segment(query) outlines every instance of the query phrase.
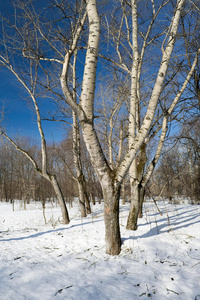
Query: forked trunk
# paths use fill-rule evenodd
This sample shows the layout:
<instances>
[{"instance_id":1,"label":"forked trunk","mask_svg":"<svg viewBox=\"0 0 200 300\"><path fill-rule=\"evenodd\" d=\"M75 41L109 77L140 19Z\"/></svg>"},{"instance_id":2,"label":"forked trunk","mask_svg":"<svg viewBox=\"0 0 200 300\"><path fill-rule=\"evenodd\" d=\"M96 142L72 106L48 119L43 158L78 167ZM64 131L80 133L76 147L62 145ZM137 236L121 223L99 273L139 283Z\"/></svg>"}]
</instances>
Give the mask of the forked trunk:
<instances>
[{"instance_id":1,"label":"forked trunk","mask_svg":"<svg viewBox=\"0 0 200 300\"><path fill-rule=\"evenodd\" d=\"M104 210L105 234L106 248L106 253L110 255L117 255L120 253L121 249L121 238L120 234L119 217L119 205L120 191L120 187L115 188L113 185L108 185L107 183L107 185L103 187Z\"/></svg>"},{"instance_id":2,"label":"forked trunk","mask_svg":"<svg viewBox=\"0 0 200 300\"><path fill-rule=\"evenodd\" d=\"M63 219L63 224L69 224L70 220L69 219L68 211L66 205L63 194L62 193L58 183L55 176L51 176L50 180L54 189L57 199L60 205Z\"/></svg>"}]
</instances>

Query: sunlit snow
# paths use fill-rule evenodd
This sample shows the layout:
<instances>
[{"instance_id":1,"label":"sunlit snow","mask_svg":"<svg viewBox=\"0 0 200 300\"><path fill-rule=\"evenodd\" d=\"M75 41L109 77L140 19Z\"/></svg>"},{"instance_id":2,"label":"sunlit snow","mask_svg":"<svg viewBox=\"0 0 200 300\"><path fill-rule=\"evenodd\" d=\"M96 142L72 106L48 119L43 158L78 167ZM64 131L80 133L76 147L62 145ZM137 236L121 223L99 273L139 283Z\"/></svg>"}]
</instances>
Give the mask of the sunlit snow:
<instances>
[{"instance_id":1,"label":"sunlit snow","mask_svg":"<svg viewBox=\"0 0 200 300\"><path fill-rule=\"evenodd\" d=\"M69 225L62 225L60 208L48 202L46 210L47 225L43 223L42 204L33 202L24 210L20 202L16 202L14 212L11 204L0 202L0 300L19 300L23 299L32 300L68 299L77 300L120 300L151 299L160 300L167 299L200 300L200 206L186 204L174 205L162 202L157 203L162 213L162 217L153 203L150 201L145 204L143 218L139 220L138 230L134 232L126 230L126 222L129 208L129 204L120 207L120 219L122 243L121 255L113 257L105 254L103 210L103 204L92 206L93 214L81 220L77 201L69 211L71 221Z\"/></svg>"}]
</instances>

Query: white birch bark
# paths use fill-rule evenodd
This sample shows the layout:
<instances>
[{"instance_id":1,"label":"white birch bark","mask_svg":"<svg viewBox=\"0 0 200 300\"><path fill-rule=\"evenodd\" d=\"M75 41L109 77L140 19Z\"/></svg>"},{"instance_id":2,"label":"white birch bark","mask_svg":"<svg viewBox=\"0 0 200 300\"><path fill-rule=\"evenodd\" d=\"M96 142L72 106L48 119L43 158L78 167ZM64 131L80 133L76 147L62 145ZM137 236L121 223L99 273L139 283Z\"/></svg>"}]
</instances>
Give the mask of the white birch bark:
<instances>
[{"instance_id":1,"label":"white birch bark","mask_svg":"<svg viewBox=\"0 0 200 300\"><path fill-rule=\"evenodd\" d=\"M149 180L151 176L160 157L164 143L167 132L168 119L173 112L173 111L177 104L187 85L191 78L191 77L195 70L196 64L197 66L198 59L200 52L200 50L198 50L193 63L189 72L180 90L174 99L171 105L167 111L166 114L163 119L162 126L161 136L160 137L156 153L147 170L145 174L141 183L143 187L145 187Z\"/></svg>"},{"instance_id":2,"label":"white birch bark","mask_svg":"<svg viewBox=\"0 0 200 300\"><path fill-rule=\"evenodd\" d=\"M64 224L68 224L70 222L67 209L64 198L62 195L61 190L59 193L58 183L55 175L50 174L47 170L47 153L45 136L43 130L41 120L40 112L35 95L35 91L37 78L37 73L35 74L35 78L33 78L32 73L32 66L30 62L30 70L31 87L30 89L24 80L23 80L15 70L9 60L5 58L1 55L0 58L6 68L11 71L11 72L25 89L30 97L33 103L37 119L37 125L40 136L41 142L41 170L38 166L36 162L30 154L19 146L5 133L1 130L0 133L2 135L13 144L13 145L16 149L24 154L31 162L34 166L36 171L42 176L46 179L51 182L52 185L58 199L59 203L61 207L62 215Z\"/></svg>"},{"instance_id":3,"label":"white birch bark","mask_svg":"<svg viewBox=\"0 0 200 300\"><path fill-rule=\"evenodd\" d=\"M33 157L26 151L24 150L11 139L6 133L1 130L0 131L0 135L4 136L16 149L18 151L19 151L25 155L31 162L35 168L36 171L43 177L51 183L54 190L57 198L60 205L63 219L63 224L69 224L70 221L69 218L68 212L65 201L58 183L56 176L49 173L48 173L46 169L44 173L42 168L41 170Z\"/></svg>"},{"instance_id":4,"label":"white birch bark","mask_svg":"<svg viewBox=\"0 0 200 300\"><path fill-rule=\"evenodd\" d=\"M73 111L72 113L73 115L73 150L74 164L76 171L76 178L78 186L79 196L79 201L81 213L81 217L86 217L85 197L84 176L82 169L81 157L80 148L80 137L79 126L77 117L77 113ZM72 68L73 78L73 98L76 103L76 68L77 52L75 49L74 54L74 59Z\"/></svg>"},{"instance_id":5,"label":"white birch bark","mask_svg":"<svg viewBox=\"0 0 200 300\"><path fill-rule=\"evenodd\" d=\"M175 12L173 18L171 22L169 31L166 37L166 45L167 46L163 45L162 54L162 59L154 86L148 106L147 111L140 129L135 139L133 144L130 145L130 149L121 164L117 171L116 177L119 182L123 181L124 176L130 167L133 160L136 156L139 150L147 135L153 120L158 101L162 88L171 56L174 47L180 16L181 10L184 4L185 0L178 0Z\"/></svg>"},{"instance_id":6,"label":"white birch bark","mask_svg":"<svg viewBox=\"0 0 200 300\"><path fill-rule=\"evenodd\" d=\"M145 139L152 124L158 101L166 74L171 56L173 50L177 32L180 15L180 11L184 3L184 0L177 0L177 5L167 34L163 44L162 53L162 58L154 86L143 122L139 129L139 111L138 107L139 103L139 81L141 70L141 65L138 51L137 38L137 4L135 0L132 0L132 18L133 28L132 39L133 63L131 73L131 95L129 125L129 150L117 169L112 171L105 157L98 139L94 126L94 118L93 114L97 59L99 44L100 27L96 1L94 0L87 0L86 7L89 24L89 34L82 87L81 97L79 105L73 102L67 86L67 75L69 66L70 54L66 53L61 79L61 83L65 97L68 98L68 103L77 114L79 118L85 142L94 168L100 181L102 187L105 207L106 248L107 253L112 254L117 254L120 250L120 236L118 220L119 210L119 193L121 184L132 163L133 169L130 173L133 178L137 180L136 167L136 156ZM143 47L143 52L147 45L147 41L153 22L153 20L146 35ZM120 60L123 66L122 58L118 47L117 49ZM154 6L154 20L157 14ZM165 135L164 127L161 142ZM112 164L112 156L110 152L110 158ZM142 52L142 60L144 54Z\"/></svg>"},{"instance_id":7,"label":"white birch bark","mask_svg":"<svg viewBox=\"0 0 200 300\"><path fill-rule=\"evenodd\" d=\"M62 192L56 177L55 175L50 175L49 178L55 192L56 196L61 208L63 220L63 224L69 224L70 220L69 219L68 211L66 205Z\"/></svg>"},{"instance_id":8,"label":"white birch bark","mask_svg":"<svg viewBox=\"0 0 200 300\"><path fill-rule=\"evenodd\" d=\"M140 132L147 134L153 119L149 116L146 120L147 122L149 118L150 123L146 122L146 127L139 130L139 98L140 92L139 94L140 89L139 85L141 72L141 66L140 59L138 51L138 38L137 34L138 30L137 25L138 22L137 17L137 2L134 0L132 0L132 25L133 61L131 75L131 91L130 106L129 129L129 150L131 153L131 149L137 142L138 136ZM137 223L140 204L140 191L141 189L140 184L143 174L145 164L139 159L134 158L132 163L129 169L130 181L131 197L131 201L130 210L127 222L127 229L136 230L137 228ZM154 88L150 102L154 103L155 106L152 105L152 117L154 116L155 110L165 76L167 70L168 64L173 48L174 42L172 42L177 31L180 14L180 11L179 14L171 24L171 32L169 32L173 35L169 37L167 46L163 52L163 56L158 75ZM148 29L143 45L141 53L141 59L143 59L144 53L145 47L146 49L147 37L148 37L156 14L154 9L154 16L152 21ZM137 159L139 165L143 163L143 168L138 171L137 164Z\"/></svg>"},{"instance_id":9,"label":"white birch bark","mask_svg":"<svg viewBox=\"0 0 200 300\"><path fill-rule=\"evenodd\" d=\"M131 74L131 92L130 101L129 124L129 152L133 144L134 144L137 132L138 126L138 107L139 103L138 96L139 87L138 74L139 61L138 42L138 31L137 8L137 0L131 0L132 8L132 44L133 58ZM136 158L134 158L131 164L129 169L130 181L130 198L131 202L129 215L127 223L127 229L132 229L131 223L133 218L130 216L137 215L139 208L139 194L138 185L137 162Z\"/></svg>"},{"instance_id":10,"label":"white birch bark","mask_svg":"<svg viewBox=\"0 0 200 300\"><path fill-rule=\"evenodd\" d=\"M120 187L115 185L112 172L105 157L94 128L94 117L93 112L94 102L94 98L96 75L97 58L99 45L100 29L99 17L97 11L96 0L89 0L87 3L87 11L89 23L89 31L88 46L86 56L82 88L80 105L84 112L82 118L79 114L79 119L81 124L84 140L94 168L97 174L102 187L104 200L104 213L105 229L106 249L106 253L113 255L119 254L121 249L121 241L119 225L119 205Z\"/></svg>"},{"instance_id":11,"label":"white birch bark","mask_svg":"<svg viewBox=\"0 0 200 300\"><path fill-rule=\"evenodd\" d=\"M197 62L199 54L199 51L196 55L196 56L189 72L180 90L174 99L171 105L167 111L165 116L163 118L161 133L159 141L155 155L153 159L149 165L145 174L140 178L139 173L138 175L138 179L139 183L141 186L141 191L143 192L151 176L160 157L164 143L168 128L168 120L173 111L177 104L187 85L191 77L194 72ZM132 213L132 223L130 222L128 218L127 225L127 229L137 230L137 221L139 210L137 210L139 206L140 212L141 214L142 212L142 205L141 200L142 200L137 190L135 198L139 196L137 204L134 200L135 205L131 203L130 214L130 220L131 218L131 211Z\"/></svg>"},{"instance_id":12,"label":"white birch bark","mask_svg":"<svg viewBox=\"0 0 200 300\"><path fill-rule=\"evenodd\" d=\"M164 143L168 128L167 126L168 124L168 120L178 102L186 87L191 77L194 72L197 62L199 54L199 51L196 55L196 56L189 72L180 90L174 99L170 107L167 111L166 114L163 119L161 133L159 141L155 155L153 159L149 165L146 172L141 179L141 188L144 192L145 187L147 184L151 176L160 157ZM140 203L140 209L142 212L142 204L144 203Z\"/></svg>"},{"instance_id":13,"label":"white birch bark","mask_svg":"<svg viewBox=\"0 0 200 300\"><path fill-rule=\"evenodd\" d=\"M86 55L84 72L82 86L81 98L80 102L80 106L83 112L82 114L79 114L79 118L81 125L83 133L84 140L90 156L93 165L100 179L100 180L106 175L108 176L109 171L109 167L103 152L94 128L94 117L93 113L94 103L94 98L96 75L97 57L99 48L100 28L100 22L97 10L96 0L88 0L87 3L87 11L89 23L89 32L88 45Z\"/></svg>"},{"instance_id":14,"label":"white birch bark","mask_svg":"<svg viewBox=\"0 0 200 300\"><path fill-rule=\"evenodd\" d=\"M106 241L106 252L110 254L118 254L120 251L120 236L118 219L119 213L119 193L121 184L125 176L137 154L147 135L153 120L158 101L162 88L172 51L174 46L180 15L180 10L184 4L184 0L177 1L177 6L170 28L169 32L166 38L167 43L165 47L163 45L163 52L162 59L154 87L143 123L136 136L136 124L138 96L139 87L138 86L138 64L139 60L137 42L137 29L133 34L133 38L135 42L133 50L134 59L131 76L132 76L131 93L132 100L131 104L130 121L129 131L131 134L129 141L129 150L127 154L120 164L116 172L111 170L106 160L94 128L94 116L93 116L97 58L99 43L100 27L96 1L94 0L89 0L86 7L89 23L89 31L88 46L86 56L80 104L75 106L69 98L68 102L75 111L77 111L83 133L83 137L91 159L91 161L100 181L103 190L104 202ZM135 28L137 28L137 10L136 1L132 0L133 12L132 18ZM66 75L68 66L69 55L67 53L64 65L62 76L62 80L67 81Z\"/></svg>"},{"instance_id":15,"label":"white birch bark","mask_svg":"<svg viewBox=\"0 0 200 300\"><path fill-rule=\"evenodd\" d=\"M136 157L146 138L153 121L159 97L161 92L176 38L181 9L186 0L178 0L170 26L163 43L162 52L162 57L157 76L144 119L141 128L139 122L139 114L140 88L139 84L140 78L142 61L147 44L154 21L159 11L168 1L163 2L157 12L153 0L152 0L153 10L153 19L148 28L140 56L138 51L137 4L137 0L131 0L132 16L132 40L130 37L128 17L124 14L120 25L116 48L120 63L122 69L127 71L131 76L131 92L129 126L129 150L125 157L115 170L110 167L103 152L94 127L94 100L96 76L97 59L99 47L100 27L100 22L97 10L97 5L96 0L85 0L86 6L86 12L82 18L77 24L76 29L73 35L73 40L69 50L67 50L65 56L48 40L43 32L37 27L41 36L50 47L61 59L64 57L62 72L60 79L62 90L67 102L73 110L81 125L84 140L90 156L91 161L100 181L103 190L106 240L106 252L110 254L118 254L121 248L121 244L119 226L119 196L121 184L129 169L133 182L137 183L138 177L136 162ZM75 98L68 85L68 76L71 59L76 50L77 44L81 34L87 14L89 22L89 33L80 101L80 104L76 103ZM46 144L44 135L41 124L40 113L33 94L28 88L25 83L21 82L32 98L35 107L41 140L42 162L41 171L38 167L35 161L27 154L34 165L43 176L51 181L57 194L62 198L61 192L58 185L55 181L55 177L47 172L47 167ZM120 39L122 36L123 25L124 19L127 30L127 44L131 47L133 60L131 72L124 63L122 55L120 51ZM162 148L167 128L167 115L163 120L163 127L160 141L156 156L156 161ZM62 63L57 59L52 59L40 58L38 59ZM6 59L0 55L0 62L6 65ZM113 161L112 154L110 151L111 165ZM23 55L26 57L27 52L22 50ZM112 146L110 135L110 150ZM9 62L6 66L10 67ZM36 81L32 80L35 85Z\"/></svg>"},{"instance_id":16,"label":"white birch bark","mask_svg":"<svg viewBox=\"0 0 200 300\"><path fill-rule=\"evenodd\" d=\"M64 95L67 102L73 110L75 112L78 114L81 114L82 110L81 110L79 105L74 100L73 95L70 90L68 86L68 76L70 65L70 59L75 51L76 51L77 43L82 31L87 15L86 11L85 13L80 21L80 25L78 26L77 30L74 35L74 39L72 44L69 50L66 54L64 60L63 64L62 71L60 78L61 87Z\"/></svg>"}]
</instances>

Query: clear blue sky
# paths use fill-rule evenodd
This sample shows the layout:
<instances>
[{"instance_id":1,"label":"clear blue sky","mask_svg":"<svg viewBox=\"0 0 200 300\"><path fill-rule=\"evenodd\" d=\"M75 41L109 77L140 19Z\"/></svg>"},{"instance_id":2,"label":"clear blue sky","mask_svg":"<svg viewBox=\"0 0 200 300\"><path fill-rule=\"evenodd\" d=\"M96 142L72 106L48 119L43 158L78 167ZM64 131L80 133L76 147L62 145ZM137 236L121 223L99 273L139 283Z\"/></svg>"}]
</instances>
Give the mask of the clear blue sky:
<instances>
[{"instance_id":1,"label":"clear blue sky","mask_svg":"<svg viewBox=\"0 0 200 300\"><path fill-rule=\"evenodd\" d=\"M26 100L21 97L22 90L20 85L13 76L8 71L0 69L0 108L4 107L4 119L2 125L5 128L7 133L13 137L16 133L23 136L29 136L38 139L40 138L38 130L35 116L34 112L30 109L28 104ZM52 142L53 140L57 142L62 140L64 135L65 131L63 127L63 123L53 122L47 121L43 121L43 128L48 142ZM25 95L25 93L22 94ZM49 107L46 108L49 109Z\"/></svg>"},{"instance_id":2,"label":"clear blue sky","mask_svg":"<svg viewBox=\"0 0 200 300\"><path fill-rule=\"evenodd\" d=\"M29 109L27 101L22 99L22 89L20 85L12 74L8 71L6 69L0 68L0 108L4 107L4 120L1 125L5 128L8 135L12 135L12 137L16 134L33 137L37 139L41 139L40 138L36 123L34 112ZM43 127L47 141L49 143L53 141L53 139L57 142L62 140L65 132L64 128L63 123L44 121L43 123ZM1 14L9 15L11 6L10 1L4 0L0 0L0 10Z\"/></svg>"}]
</instances>

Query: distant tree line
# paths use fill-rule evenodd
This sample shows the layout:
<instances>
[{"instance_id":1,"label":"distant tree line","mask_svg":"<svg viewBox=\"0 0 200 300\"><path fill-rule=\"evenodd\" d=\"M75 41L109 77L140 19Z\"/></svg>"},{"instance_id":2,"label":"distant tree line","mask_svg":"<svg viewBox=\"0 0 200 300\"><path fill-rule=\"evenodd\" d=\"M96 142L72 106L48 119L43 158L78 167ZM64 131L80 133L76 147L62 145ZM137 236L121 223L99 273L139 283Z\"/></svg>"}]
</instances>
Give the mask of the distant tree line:
<instances>
[{"instance_id":1,"label":"distant tree line","mask_svg":"<svg viewBox=\"0 0 200 300\"><path fill-rule=\"evenodd\" d=\"M200 121L199 119L192 122L191 120L187 125L183 127L180 134L175 137L175 144L172 146L168 145L169 148L165 150L159 162L158 168L155 171L153 176L150 181L149 185L148 196L158 196L167 198L172 201L177 201L176 199L181 197L188 198L193 203L200 204L200 134L199 136L200 128Z\"/></svg>"},{"instance_id":2,"label":"distant tree line","mask_svg":"<svg viewBox=\"0 0 200 300\"><path fill-rule=\"evenodd\" d=\"M146 189L145 194L149 197L157 197L158 200L163 197L172 201L177 201L177 199L182 197L190 199L191 203L200 204L200 198L200 121L195 119L184 126L173 138L173 143L169 144L172 139L169 139L168 143L149 183ZM56 196L51 184L37 173L28 158L14 148L10 142L2 140L0 144L0 201L12 202L16 199L24 201L24 208L32 200L44 203L47 201L56 201ZM62 142L52 145L48 145L48 167L51 171L56 174L66 202L71 206L75 197L78 197L78 191L73 158L73 143L70 131L67 136ZM83 142L81 142L82 160L84 173L86 180L86 188L90 200L94 205L96 201L101 201L102 193L100 185L89 159L88 154ZM18 137L18 141L36 160L40 153L39 145L35 141L30 138ZM121 191L121 197L124 203L130 200L130 189L129 180L127 176Z\"/></svg>"},{"instance_id":3,"label":"distant tree line","mask_svg":"<svg viewBox=\"0 0 200 300\"><path fill-rule=\"evenodd\" d=\"M56 201L55 193L50 182L38 174L28 158L22 153L16 150L10 142L5 140L1 140L0 145L0 201L12 202L16 199L24 201L24 206L32 200L44 202L49 201ZM48 165L49 163L48 169L56 175L66 202L72 204L74 197L78 197L77 182L75 175L73 156L72 141L70 134L68 137L61 142L54 145L47 145ZM83 163L84 172L87 181L86 188L91 201L95 204L95 199L100 201L101 197L101 189L98 182L90 162L85 148L83 146L82 154L84 158ZM19 137L17 139L19 144L34 157L35 161L39 160L39 156L41 155L39 146L32 138Z\"/></svg>"},{"instance_id":4,"label":"distant tree line","mask_svg":"<svg viewBox=\"0 0 200 300\"><path fill-rule=\"evenodd\" d=\"M42 176L44 182L48 181L53 191L52 193L46 189L43 197L52 198L55 193L61 208L64 225L70 222L66 205L67 196L78 194L82 217L91 212L89 200L98 194L100 183L104 205L104 213L106 254L119 255L122 243L119 220L119 198L125 195L128 184L130 207L126 228L130 230L136 230L138 218L148 186L153 184L152 173L156 179L156 188L151 190L158 196L179 191L183 194L195 197L198 186L193 184L198 178L198 160L195 156L194 148L197 139L191 133L199 117L200 99L199 57L200 53L199 34L200 25L199 21L200 1L185 0L167 1L112 1L56 1L53 5L51 1L43 7L32 1L13 0L13 16L1 16L0 46L1 44L0 63L2 70L9 71L24 91L24 97L28 97L35 115L40 139L40 146L25 145L9 136L3 121L0 127L0 135L8 141L30 161L38 176ZM72 123L71 137L58 145L52 146L47 145L43 127L44 122L47 118L56 121L68 122ZM14 183L11 173L15 193L21 185L25 194L27 190L26 186L27 172L18 166L19 177L14 180L20 180L19 184ZM42 103L48 103L52 108L48 114ZM6 192L4 174L1 179L4 196ZM179 178L180 187L172 187ZM84 141L84 147L80 142L80 136ZM173 158L173 151L179 154ZM31 180L28 186L35 186Z\"/></svg>"}]
</instances>

